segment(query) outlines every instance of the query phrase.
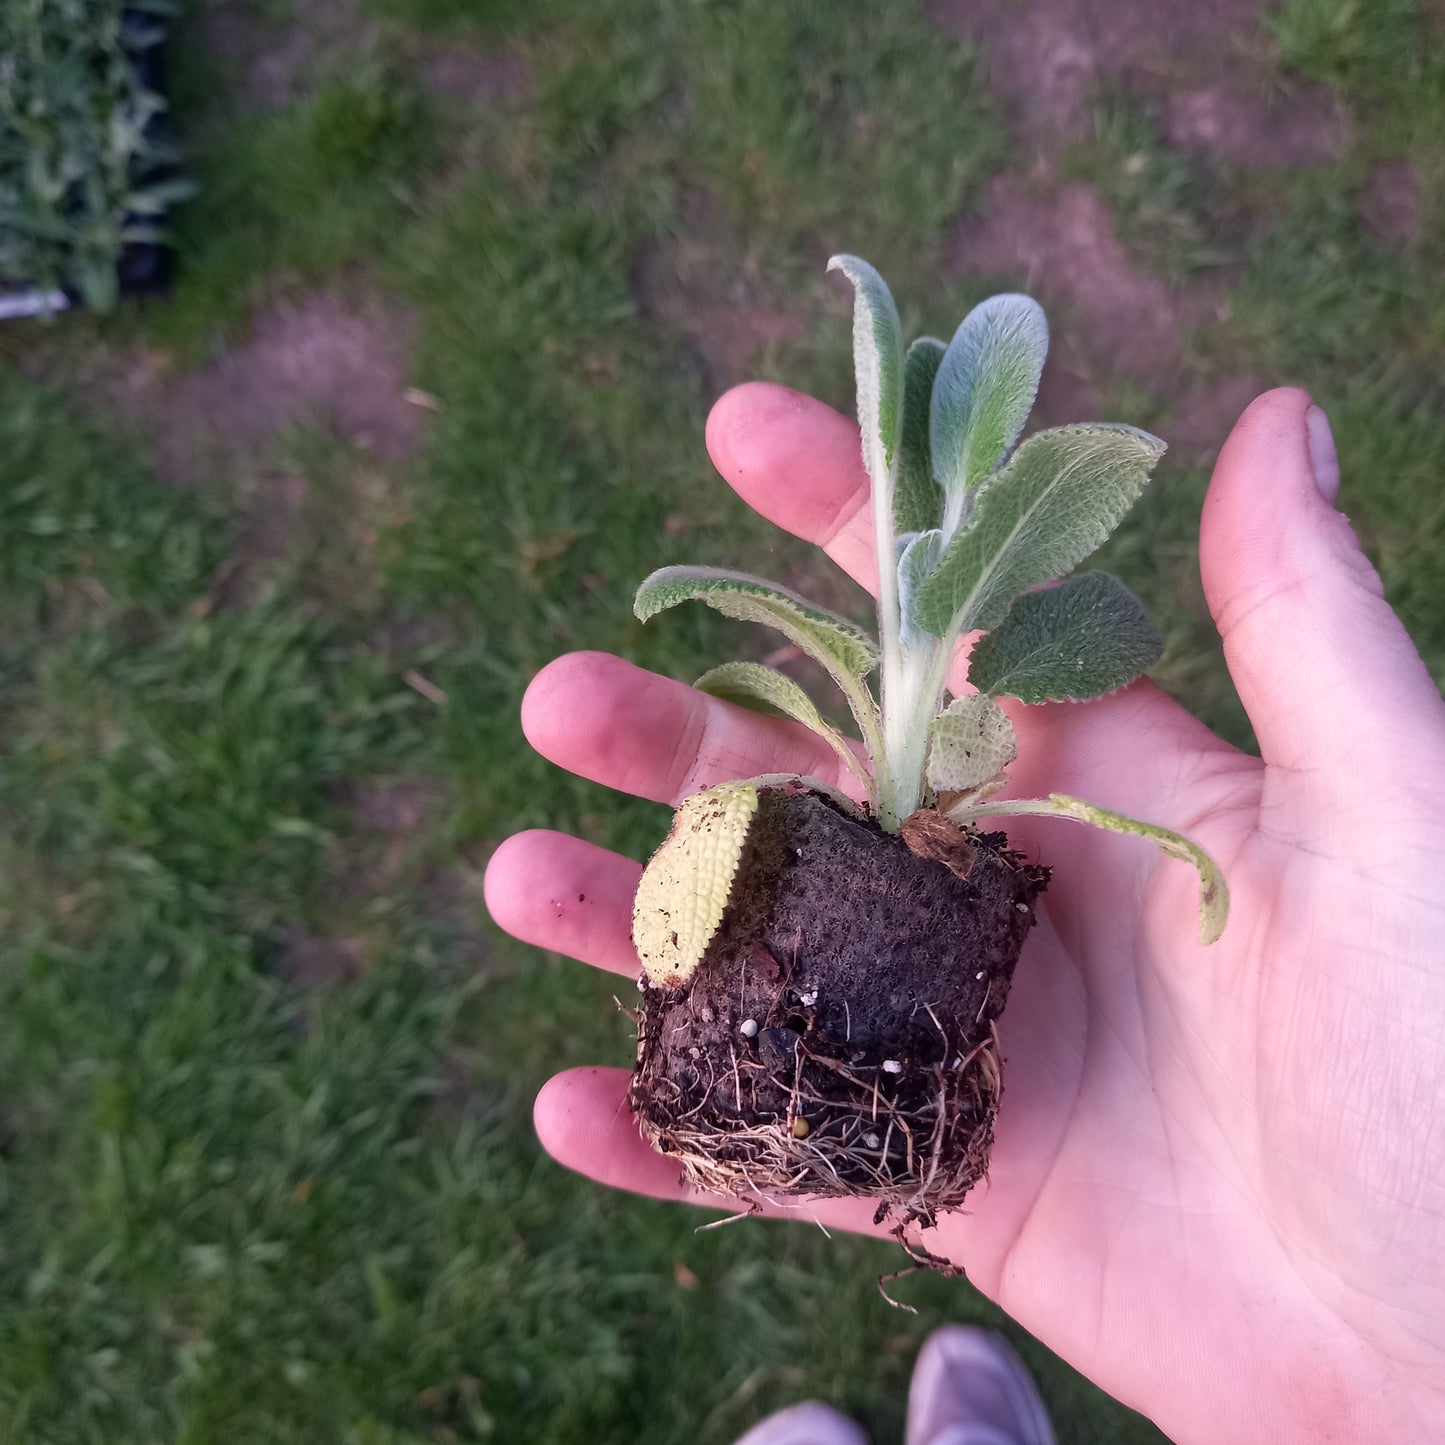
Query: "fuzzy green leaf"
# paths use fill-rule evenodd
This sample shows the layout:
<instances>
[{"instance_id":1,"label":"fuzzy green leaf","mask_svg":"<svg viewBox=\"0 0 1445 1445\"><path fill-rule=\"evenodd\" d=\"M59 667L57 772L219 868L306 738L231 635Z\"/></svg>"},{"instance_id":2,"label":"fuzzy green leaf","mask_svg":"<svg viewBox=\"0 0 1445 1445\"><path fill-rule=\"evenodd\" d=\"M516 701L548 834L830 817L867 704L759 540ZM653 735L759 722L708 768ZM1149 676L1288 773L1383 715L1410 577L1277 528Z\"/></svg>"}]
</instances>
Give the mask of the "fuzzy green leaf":
<instances>
[{"instance_id":1,"label":"fuzzy green leaf","mask_svg":"<svg viewBox=\"0 0 1445 1445\"><path fill-rule=\"evenodd\" d=\"M633 904L633 940L647 978L657 987L674 988L683 985L695 970L724 915L746 838L759 804L758 788L752 781L721 784L689 797L677 808L669 834L644 869Z\"/></svg>"},{"instance_id":2,"label":"fuzzy green leaf","mask_svg":"<svg viewBox=\"0 0 1445 1445\"><path fill-rule=\"evenodd\" d=\"M883 756L879 711L863 678L877 664L878 650L873 640L851 622L811 604L786 589L750 575L703 567L675 566L657 570L640 585L634 601L635 614L644 622L664 609L686 600L701 600L727 616L773 627L822 665L844 693L871 758L876 761Z\"/></svg>"},{"instance_id":3,"label":"fuzzy green leaf","mask_svg":"<svg viewBox=\"0 0 1445 1445\"><path fill-rule=\"evenodd\" d=\"M1193 865L1200 876L1199 915L1199 942L1205 945L1215 942L1224 932L1229 910L1229 890L1220 868L1204 850L1178 832L1123 815L1065 794L1052 794L1046 799L1026 799L971 805L967 803L949 814L960 822L971 822L983 816L1013 816L1034 815L1059 817L1148 840L1167 855Z\"/></svg>"},{"instance_id":4,"label":"fuzzy green leaf","mask_svg":"<svg viewBox=\"0 0 1445 1445\"><path fill-rule=\"evenodd\" d=\"M928 785L936 792L975 794L996 780L1017 755L1015 732L1010 719L992 699L980 695L957 698L929 724Z\"/></svg>"},{"instance_id":5,"label":"fuzzy green leaf","mask_svg":"<svg viewBox=\"0 0 1445 1445\"><path fill-rule=\"evenodd\" d=\"M872 793L873 781L844 736L827 722L806 692L789 677L771 668L753 662L730 662L714 667L697 680L693 686L709 695L771 715L789 718L806 726L832 747L846 768L853 772Z\"/></svg>"},{"instance_id":6,"label":"fuzzy green leaf","mask_svg":"<svg viewBox=\"0 0 1445 1445\"><path fill-rule=\"evenodd\" d=\"M884 280L870 264L855 256L843 254L830 258L828 270L840 270L855 287L854 340L857 404L865 463L876 493L886 496L899 441L903 408L903 351L901 327L894 299Z\"/></svg>"},{"instance_id":7,"label":"fuzzy green leaf","mask_svg":"<svg viewBox=\"0 0 1445 1445\"><path fill-rule=\"evenodd\" d=\"M1014 697L1029 703L1098 697L1128 684L1157 662L1163 651L1163 640L1137 597L1120 580L1100 571L1073 577L1058 586L1016 597L1000 624L976 643L969 662L969 681L982 693Z\"/></svg>"},{"instance_id":8,"label":"fuzzy green leaf","mask_svg":"<svg viewBox=\"0 0 1445 1445\"><path fill-rule=\"evenodd\" d=\"M1027 439L981 491L970 524L954 537L940 565L919 591L918 619L930 632L944 637L955 624L963 631L998 626L1015 595L1071 571L1109 536L1142 489L1165 444L1147 433L1122 425L1094 424L1046 430Z\"/></svg>"},{"instance_id":9,"label":"fuzzy green leaf","mask_svg":"<svg viewBox=\"0 0 1445 1445\"><path fill-rule=\"evenodd\" d=\"M951 532L962 514L964 496L993 470L1018 437L1034 401L1048 346L1048 325L1042 308L1027 295L1005 294L992 297L975 307L960 324L936 374L931 407L931 447L934 475L946 496L945 529Z\"/></svg>"},{"instance_id":10,"label":"fuzzy green leaf","mask_svg":"<svg viewBox=\"0 0 1445 1445\"><path fill-rule=\"evenodd\" d=\"M930 419L934 382L945 352L944 343L932 337L916 339L909 347L905 358L903 416L894 498L895 528L899 534L925 531L938 527L943 514L943 493L933 474L930 434Z\"/></svg>"},{"instance_id":11,"label":"fuzzy green leaf","mask_svg":"<svg viewBox=\"0 0 1445 1445\"><path fill-rule=\"evenodd\" d=\"M938 564L943 552L943 535L938 529L898 538L898 554L897 573L899 597L901 637L905 646L915 651L921 651L928 643L927 631L919 625L917 618L917 598L924 583Z\"/></svg>"},{"instance_id":12,"label":"fuzzy green leaf","mask_svg":"<svg viewBox=\"0 0 1445 1445\"><path fill-rule=\"evenodd\" d=\"M1064 794L1050 794L1049 801L1056 813L1100 828L1141 837L1151 842L1169 856L1194 865L1200 876L1199 942L1206 945L1215 942L1222 934L1228 917L1229 894L1226 882L1217 865L1202 848L1177 832L1141 821Z\"/></svg>"},{"instance_id":13,"label":"fuzzy green leaf","mask_svg":"<svg viewBox=\"0 0 1445 1445\"><path fill-rule=\"evenodd\" d=\"M666 609L688 600L701 600L729 617L773 627L837 676L841 673L854 681L869 672L876 663L876 645L857 625L810 603L785 588L748 574L697 566L671 566L654 571L639 587L634 600L635 614L644 622Z\"/></svg>"}]
</instances>

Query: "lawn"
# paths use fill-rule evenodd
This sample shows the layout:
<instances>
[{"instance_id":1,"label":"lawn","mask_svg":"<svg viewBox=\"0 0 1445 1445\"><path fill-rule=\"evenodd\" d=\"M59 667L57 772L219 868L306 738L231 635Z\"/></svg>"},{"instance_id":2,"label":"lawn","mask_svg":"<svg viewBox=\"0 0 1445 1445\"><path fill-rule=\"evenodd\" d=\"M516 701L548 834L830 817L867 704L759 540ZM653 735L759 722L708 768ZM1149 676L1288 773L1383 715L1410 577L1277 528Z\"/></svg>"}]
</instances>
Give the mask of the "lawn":
<instances>
[{"instance_id":1,"label":"lawn","mask_svg":"<svg viewBox=\"0 0 1445 1445\"><path fill-rule=\"evenodd\" d=\"M485 921L478 884L491 846L519 826L556 826L641 857L661 838L664 812L564 776L525 749L516 709L527 679L561 650L604 647L686 680L755 638L697 608L641 630L628 605L637 580L669 561L747 564L857 607L841 576L749 516L712 474L700 439L709 401L745 376L771 376L850 405L849 299L822 271L832 250L863 253L894 283L907 329L943 331L991 288L1027 285L1048 304L1057 339L1040 411L1048 421L1128 418L1172 441L1155 483L1105 557L1150 603L1170 644L1157 678L1228 737L1250 744L1197 584L1193 542L1211 455L1252 390L1289 380L1310 387L1336 427L1347 509L1437 677L1445 675L1445 146L1445 36L1437 7L1294 0L1167 55L1198 5L1116 44L1095 36L1089 73L1040 90L1017 61L1032 26L1080 7L746 0L227 0L188 7L169 47L172 96L200 194L176 216L180 277L171 299L0 330L0 1439L58 1442L725 1442L777 1405L821 1395L895 1439L913 1352L942 1320L981 1319L1008 1331L1037 1370L1065 1445L1162 1438L1050 1356L962 1283L917 1276L896 1287L919 1314L890 1310L874 1287L895 1249L757 1221L699 1234L694 1213L605 1193L548 1162L530 1132L530 1097L557 1066L627 1060L631 1042L607 978L511 943Z\"/></svg>"}]
</instances>

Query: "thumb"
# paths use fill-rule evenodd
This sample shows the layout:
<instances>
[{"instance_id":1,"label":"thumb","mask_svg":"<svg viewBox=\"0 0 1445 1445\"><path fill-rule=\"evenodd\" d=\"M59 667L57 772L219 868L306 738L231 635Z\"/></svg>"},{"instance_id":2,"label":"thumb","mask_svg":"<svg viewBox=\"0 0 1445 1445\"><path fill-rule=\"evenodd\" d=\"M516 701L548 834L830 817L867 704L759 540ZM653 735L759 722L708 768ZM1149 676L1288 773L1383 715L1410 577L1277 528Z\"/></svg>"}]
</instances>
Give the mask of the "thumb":
<instances>
[{"instance_id":1,"label":"thumb","mask_svg":"<svg viewBox=\"0 0 1445 1445\"><path fill-rule=\"evenodd\" d=\"M1200 555L1204 586L1235 684L1252 723L1266 763L1308 775L1333 776L1358 795L1361 782L1393 767L1415 774L1425 758L1445 752L1445 707L1424 663L1384 595L1381 581L1335 501L1340 484L1338 461L1326 416L1301 389L1285 388L1263 394L1246 409L1220 453L1203 510Z\"/></svg>"}]
</instances>

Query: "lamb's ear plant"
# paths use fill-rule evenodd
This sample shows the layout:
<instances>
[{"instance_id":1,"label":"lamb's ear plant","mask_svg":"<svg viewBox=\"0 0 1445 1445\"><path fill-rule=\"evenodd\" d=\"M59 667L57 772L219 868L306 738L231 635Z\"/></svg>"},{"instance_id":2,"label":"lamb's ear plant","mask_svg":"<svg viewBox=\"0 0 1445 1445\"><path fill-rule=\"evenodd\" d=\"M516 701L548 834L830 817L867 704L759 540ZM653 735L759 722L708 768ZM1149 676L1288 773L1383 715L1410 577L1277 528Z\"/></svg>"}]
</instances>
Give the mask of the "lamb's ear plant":
<instances>
[{"instance_id":1,"label":"lamb's ear plant","mask_svg":"<svg viewBox=\"0 0 1445 1445\"><path fill-rule=\"evenodd\" d=\"M999 697L1034 703L1091 699L1126 686L1159 660L1163 643L1137 598L1110 574L1074 571L1119 525L1165 448L1160 439L1129 426L1098 423L1047 429L1018 442L1034 400L1049 338L1044 313L1027 295L997 295L971 310L947 344L926 336L905 347L893 296L872 266L846 254L829 263L853 283L858 416L870 489L878 574L877 637L765 579L703 567L665 567L640 585L635 604L642 620L690 598L775 629L822 665L842 692L858 728L858 743L841 735L793 680L756 663L724 663L697 681L711 695L798 721L819 735L857 782L867 815L818 779L760 778L729 783L689 798L645 873L635 902L634 935L643 967L644 1021L633 1103L657 1147L676 1153L695 1182L740 1193L870 1193L914 1219L956 1203L986 1166L1000 1067L992 1028L1048 870L1028 864L978 824L1005 815L1047 814L1141 837L1200 871L1200 942L1213 942L1224 928L1228 891L1212 860L1180 834L1067 795L999 800L1018 742ZM907 1048L896 1025L867 1020L869 989L925 1022ZM881 918L898 889L920 895L930 928ZM946 683L959 640L974 633L966 694L948 699ZM696 1027L679 1046L673 1007L684 1001ZM872 1041L903 1056L874 1058Z\"/></svg>"},{"instance_id":2,"label":"lamb's ear plant","mask_svg":"<svg viewBox=\"0 0 1445 1445\"><path fill-rule=\"evenodd\" d=\"M55 288L72 293L97 311L109 310L118 298L121 266L147 249L168 243L164 220L173 205L193 194L194 185L177 174L178 157L166 123L166 103L153 87L151 58L164 37L167 23L179 13L178 0L0 0L0 294L23 283L42 293Z\"/></svg>"}]
</instances>

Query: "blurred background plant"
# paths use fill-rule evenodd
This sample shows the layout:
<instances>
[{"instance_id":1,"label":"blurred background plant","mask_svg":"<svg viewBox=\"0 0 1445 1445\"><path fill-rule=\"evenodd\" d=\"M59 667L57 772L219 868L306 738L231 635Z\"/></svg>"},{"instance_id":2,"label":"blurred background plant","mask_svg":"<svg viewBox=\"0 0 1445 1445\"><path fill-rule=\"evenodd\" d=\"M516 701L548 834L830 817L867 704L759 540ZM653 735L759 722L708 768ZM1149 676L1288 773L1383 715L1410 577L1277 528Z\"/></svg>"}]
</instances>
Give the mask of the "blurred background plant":
<instances>
[{"instance_id":1,"label":"blurred background plant","mask_svg":"<svg viewBox=\"0 0 1445 1445\"><path fill-rule=\"evenodd\" d=\"M191 185L175 173L177 154L163 119L167 105L155 85L156 69L150 56L177 10L169 0L10 0L0 10L0 283L66 290L96 309L108 310L117 298L119 268L126 249L152 246L164 238L161 223L169 207L191 193Z\"/></svg>"},{"instance_id":2,"label":"blurred background plant","mask_svg":"<svg viewBox=\"0 0 1445 1445\"><path fill-rule=\"evenodd\" d=\"M663 836L665 812L560 774L525 748L516 707L530 676L563 649L603 647L686 680L760 638L701 609L645 631L631 619L631 590L655 566L692 559L762 570L846 610L862 599L826 562L750 517L712 472L701 441L708 405L726 385L764 375L851 407L850 300L822 271L833 250L866 254L894 284L910 331L944 332L983 294L1023 286L1046 304L1054 336L1039 420L1128 419L1170 441L1154 481L1100 562L1140 591L1169 643L1156 677L1223 734L1250 745L1198 584L1194 540L1211 458L1243 405L1264 386L1297 381L1329 410L1343 459L1343 502L1436 675L1445 675L1445 45L1437 6L1253 0L928 0L192 0L166 45L172 104L199 192L173 218L180 263L170 299L0 328L0 1439L31 1442L547 1443L728 1441L769 1408L819 1394L896 1439L913 1351L942 1319L978 1318L1010 1331L1039 1375L1066 1445L1160 1438L1017 1331L963 1282L917 1277L896 1285L921 1315L889 1310L873 1281L900 1262L890 1247L755 1221L696 1235L696 1214L606 1192L551 1165L531 1135L530 1097L554 1068L629 1058L613 980L499 938L486 922L478 882L493 843L519 826L556 826L641 857Z\"/></svg>"}]
</instances>

